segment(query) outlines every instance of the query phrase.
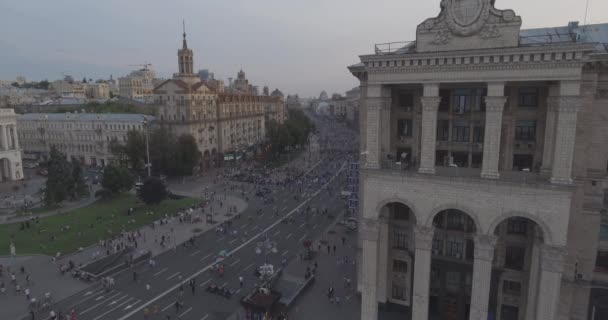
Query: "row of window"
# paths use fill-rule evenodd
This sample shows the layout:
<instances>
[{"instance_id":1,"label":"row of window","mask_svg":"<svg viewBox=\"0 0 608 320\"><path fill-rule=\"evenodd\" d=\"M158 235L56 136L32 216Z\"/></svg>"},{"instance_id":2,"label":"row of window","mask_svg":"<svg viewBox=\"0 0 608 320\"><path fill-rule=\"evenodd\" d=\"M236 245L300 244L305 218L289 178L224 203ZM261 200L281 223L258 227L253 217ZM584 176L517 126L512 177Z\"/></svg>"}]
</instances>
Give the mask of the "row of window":
<instances>
[{"instance_id":1,"label":"row of window","mask_svg":"<svg viewBox=\"0 0 608 320\"><path fill-rule=\"evenodd\" d=\"M484 128L479 122L470 124L465 121L452 121L450 127L450 120L439 120L437 127L437 141L469 142L478 143L483 143L484 137ZM515 141L530 142L536 140L536 130L537 122L533 120L517 120L515 128ZM411 138L413 134L412 119L397 119L397 138Z\"/></svg>"},{"instance_id":2,"label":"row of window","mask_svg":"<svg viewBox=\"0 0 608 320\"><path fill-rule=\"evenodd\" d=\"M460 114L467 113L473 111L485 111L485 103L484 98L487 94L487 89L472 88L474 89L455 89L451 90L443 89L439 91L442 98L439 108L439 112L450 112ZM534 108L539 106L539 88L531 87L522 87L517 89L518 91L517 96L518 106L524 108ZM415 104L414 93L402 92L397 97L397 106L407 111L412 111Z\"/></svg>"},{"instance_id":3,"label":"row of window","mask_svg":"<svg viewBox=\"0 0 608 320\"><path fill-rule=\"evenodd\" d=\"M25 128L30 129L34 129L38 130L42 128L47 129L77 130L103 130L101 129L119 131L142 130L144 125L137 123L118 123L114 124L84 123L43 123L43 124L36 122L19 122L19 126L21 129Z\"/></svg>"}]
</instances>

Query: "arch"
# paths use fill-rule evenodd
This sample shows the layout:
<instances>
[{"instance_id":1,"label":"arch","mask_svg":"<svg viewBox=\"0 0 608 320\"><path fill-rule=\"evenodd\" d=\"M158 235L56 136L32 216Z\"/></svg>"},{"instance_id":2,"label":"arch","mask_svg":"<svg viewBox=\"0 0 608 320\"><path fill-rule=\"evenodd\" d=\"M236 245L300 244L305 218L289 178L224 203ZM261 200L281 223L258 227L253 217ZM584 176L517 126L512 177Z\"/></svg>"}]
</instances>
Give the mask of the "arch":
<instances>
[{"instance_id":1,"label":"arch","mask_svg":"<svg viewBox=\"0 0 608 320\"><path fill-rule=\"evenodd\" d=\"M551 245L555 245L553 242L553 236L548 225L541 220L537 217L525 212L511 211L502 214L492 220L487 231L487 235L492 235L499 224L505 221L510 218L526 218L536 223L541 229L543 233L543 240L545 244Z\"/></svg>"},{"instance_id":2,"label":"arch","mask_svg":"<svg viewBox=\"0 0 608 320\"><path fill-rule=\"evenodd\" d=\"M203 155L205 156L203 157L208 157L210 154L209 150L205 150Z\"/></svg>"},{"instance_id":3,"label":"arch","mask_svg":"<svg viewBox=\"0 0 608 320\"><path fill-rule=\"evenodd\" d=\"M426 221L424 225L427 227L433 227L433 222L435 217L441 212L451 209L462 211L466 214L472 219L475 224L475 229L477 234L484 233L482 227L478 218L478 214L473 210L467 207L460 204L448 203L434 208L431 212Z\"/></svg>"},{"instance_id":4,"label":"arch","mask_svg":"<svg viewBox=\"0 0 608 320\"><path fill-rule=\"evenodd\" d=\"M379 202L376 208L376 212L378 213L378 218L382 218L380 216L382 208L386 206L391 203L400 203L408 207L410 210L412 214L413 218L415 224L419 224L417 223L422 220L420 218L419 220L418 212L414 205L409 201L403 199L399 197L391 197Z\"/></svg>"}]
</instances>

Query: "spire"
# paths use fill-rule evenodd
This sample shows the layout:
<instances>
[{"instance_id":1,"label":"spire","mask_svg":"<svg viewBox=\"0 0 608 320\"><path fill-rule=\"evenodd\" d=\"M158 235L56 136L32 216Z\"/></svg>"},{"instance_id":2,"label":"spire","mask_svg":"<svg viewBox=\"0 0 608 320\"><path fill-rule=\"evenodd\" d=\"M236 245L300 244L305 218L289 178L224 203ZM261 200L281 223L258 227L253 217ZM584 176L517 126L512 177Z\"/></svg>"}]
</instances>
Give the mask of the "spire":
<instances>
[{"instance_id":1,"label":"spire","mask_svg":"<svg viewBox=\"0 0 608 320\"><path fill-rule=\"evenodd\" d=\"M183 49L187 49L186 30L185 29L185 20L183 20Z\"/></svg>"}]
</instances>

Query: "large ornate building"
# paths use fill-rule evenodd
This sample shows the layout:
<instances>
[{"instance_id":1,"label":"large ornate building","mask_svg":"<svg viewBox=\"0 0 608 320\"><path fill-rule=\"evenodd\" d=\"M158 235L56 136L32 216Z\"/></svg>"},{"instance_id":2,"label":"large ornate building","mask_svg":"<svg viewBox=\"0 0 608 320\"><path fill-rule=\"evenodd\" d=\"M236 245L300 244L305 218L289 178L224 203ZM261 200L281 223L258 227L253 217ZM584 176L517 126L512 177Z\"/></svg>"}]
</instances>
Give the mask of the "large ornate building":
<instances>
[{"instance_id":1,"label":"large ornate building","mask_svg":"<svg viewBox=\"0 0 608 320\"><path fill-rule=\"evenodd\" d=\"M575 22L563 27L520 31L522 20L511 10L498 10L491 0L443 0L440 14L418 25L416 40L405 44L377 45L374 53L361 56L361 62L348 68L361 82L361 202L359 288L362 298L362 320L378 319L385 305L402 306L404 319L505 320L587 320L593 312L596 319L606 319L608 302L608 216L606 210L608 147L608 56L605 43L608 38L608 25L578 26Z\"/></svg>"},{"instance_id":2,"label":"large ornate building","mask_svg":"<svg viewBox=\"0 0 608 320\"><path fill-rule=\"evenodd\" d=\"M109 114L65 113L28 113L17 117L19 139L24 158L30 160L42 160L47 159L53 147L66 155L68 159L76 159L86 166L103 167L112 162L114 157L110 149L110 141L116 141L120 143L125 143L127 139L127 133L132 130L141 131L146 130L145 121L153 121L154 117L147 116L140 114Z\"/></svg>"},{"instance_id":3,"label":"large ornate building","mask_svg":"<svg viewBox=\"0 0 608 320\"><path fill-rule=\"evenodd\" d=\"M169 127L176 135L189 134L193 136L203 157L203 169L220 164L225 154L239 152L253 148L263 142L265 138L265 118L270 117L282 121L284 114L284 103L281 98L256 96L242 92L234 93L225 93L203 81L193 71L193 51L187 47L186 35L184 31L182 49L178 50L178 62L179 72L173 75L172 79L166 80L154 89L155 101L159 108L157 117L161 124Z\"/></svg>"},{"instance_id":4,"label":"large ornate building","mask_svg":"<svg viewBox=\"0 0 608 320\"><path fill-rule=\"evenodd\" d=\"M0 111L0 181L6 181L19 180L23 179L23 168L21 156L21 150L18 137L16 115L13 109L3 108Z\"/></svg>"}]
</instances>

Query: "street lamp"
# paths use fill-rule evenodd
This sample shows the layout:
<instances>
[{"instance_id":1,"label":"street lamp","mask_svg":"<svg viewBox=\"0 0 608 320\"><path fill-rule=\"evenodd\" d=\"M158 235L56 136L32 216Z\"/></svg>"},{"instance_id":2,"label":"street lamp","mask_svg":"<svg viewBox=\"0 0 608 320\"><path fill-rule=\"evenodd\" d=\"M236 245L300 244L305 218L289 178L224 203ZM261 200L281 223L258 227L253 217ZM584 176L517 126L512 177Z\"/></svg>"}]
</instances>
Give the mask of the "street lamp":
<instances>
[{"instance_id":1,"label":"street lamp","mask_svg":"<svg viewBox=\"0 0 608 320\"><path fill-rule=\"evenodd\" d=\"M145 131L146 147L147 161L146 165L148 174L148 177L151 177L151 167L149 149L149 143L148 130L148 126L147 117L145 116L143 116L143 126Z\"/></svg>"}]
</instances>

